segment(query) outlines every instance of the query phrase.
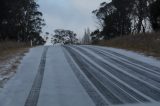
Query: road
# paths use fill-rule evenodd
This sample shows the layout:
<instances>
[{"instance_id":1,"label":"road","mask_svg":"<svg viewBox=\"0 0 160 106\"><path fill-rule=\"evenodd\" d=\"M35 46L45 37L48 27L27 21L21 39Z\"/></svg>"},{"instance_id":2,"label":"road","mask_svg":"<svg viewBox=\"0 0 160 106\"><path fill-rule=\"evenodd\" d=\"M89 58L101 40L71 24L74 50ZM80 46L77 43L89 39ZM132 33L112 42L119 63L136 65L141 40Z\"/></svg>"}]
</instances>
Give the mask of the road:
<instances>
[{"instance_id":1,"label":"road","mask_svg":"<svg viewBox=\"0 0 160 106\"><path fill-rule=\"evenodd\" d=\"M128 106L132 105L139 106L143 105L148 106L160 106L160 67L150 63L138 60L131 56L130 57L126 55L104 47L92 46L40 46L31 49L29 53L25 56L20 65L17 73L6 85L0 92L0 106L109 106L124 106Z\"/></svg>"}]
</instances>

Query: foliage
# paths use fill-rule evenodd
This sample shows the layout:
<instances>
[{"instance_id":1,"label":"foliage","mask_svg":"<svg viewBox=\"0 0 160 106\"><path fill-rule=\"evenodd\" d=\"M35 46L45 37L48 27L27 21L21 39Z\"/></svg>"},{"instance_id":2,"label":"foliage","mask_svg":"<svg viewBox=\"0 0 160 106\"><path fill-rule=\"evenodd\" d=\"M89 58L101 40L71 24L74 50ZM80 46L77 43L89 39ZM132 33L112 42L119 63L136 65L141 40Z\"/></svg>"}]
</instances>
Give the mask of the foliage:
<instances>
[{"instance_id":1,"label":"foliage","mask_svg":"<svg viewBox=\"0 0 160 106\"><path fill-rule=\"evenodd\" d=\"M54 39L54 44L58 43L65 44L76 44L78 41L79 40L75 37L77 36L73 31L61 29L57 29L53 32L55 32Z\"/></svg>"},{"instance_id":2,"label":"foliage","mask_svg":"<svg viewBox=\"0 0 160 106\"><path fill-rule=\"evenodd\" d=\"M113 39L105 41L105 40L94 42L95 44L103 46L107 46L117 48L121 48L129 50L138 51L143 53L147 53L149 55L156 56L160 57L160 45L159 47L160 43L160 33L146 33L144 34L135 34L134 36L130 35L125 36L121 37L117 37Z\"/></svg>"},{"instance_id":3,"label":"foliage","mask_svg":"<svg viewBox=\"0 0 160 106\"><path fill-rule=\"evenodd\" d=\"M113 0L109 3L104 2L100 4L100 7L92 12L97 18L100 25L101 29L98 30L101 32L97 33L97 32L97 30L92 33L91 35L94 35L92 39L101 39L99 38L106 39L111 39L120 36L132 34L141 33L145 33L152 30L151 27L156 31L160 29L160 0ZM98 34L96 35L94 34L96 33ZM151 25L152 23L152 27Z\"/></svg>"},{"instance_id":4,"label":"foliage","mask_svg":"<svg viewBox=\"0 0 160 106\"><path fill-rule=\"evenodd\" d=\"M151 15L150 13L150 19L153 29L156 31L160 30L160 0L157 0L157 1L151 4L150 7L150 11Z\"/></svg>"},{"instance_id":5,"label":"foliage","mask_svg":"<svg viewBox=\"0 0 160 106\"><path fill-rule=\"evenodd\" d=\"M98 29L94 31L93 31L90 36L91 36L91 40L94 41L96 41L100 39L101 35L100 34L100 30Z\"/></svg>"},{"instance_id":6,"label":"foliage","mask_svg":"<svg viewBox=\"0 0 160 106\"><path fill-rule=\"evenodd\" d=\"M40 36L41 31L44 24L44 20L42 18L42 13L38 11L38 9L39 5L34 1L36 0L1 0L0 3L0 40L15 40L19 42L29 42L30 40L35 41L34 44L44 43L43 39Z\"/></svg>"}]
</instances>

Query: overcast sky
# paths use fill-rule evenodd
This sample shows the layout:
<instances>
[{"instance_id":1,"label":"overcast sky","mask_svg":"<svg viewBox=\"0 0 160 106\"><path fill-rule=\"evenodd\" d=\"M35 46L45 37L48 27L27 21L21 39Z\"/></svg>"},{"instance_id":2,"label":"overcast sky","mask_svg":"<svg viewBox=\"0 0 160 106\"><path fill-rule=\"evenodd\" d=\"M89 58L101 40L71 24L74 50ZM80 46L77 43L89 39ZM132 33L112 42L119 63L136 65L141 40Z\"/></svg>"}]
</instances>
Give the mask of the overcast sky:
<instances>
[{"instance_id":1,"label":"overcast sky","mask_svg":"<svg viewBox=\"0 0 160 106\"><path fill-rule=\"evenodd\" d=\"M96 29L96 20L94 16L91 12L99 7L99 4L108 0L38 0L38 2L40 6L40 10L43 14L44 15L43 18L44 18L47 25L44 28L44 32L48 32L53 33L55 29L67 29L72 30L79 35L78 36L78 37L82 37L84 32L84 29L88 27L92 30Z\"/></svg>"}]
</instances>

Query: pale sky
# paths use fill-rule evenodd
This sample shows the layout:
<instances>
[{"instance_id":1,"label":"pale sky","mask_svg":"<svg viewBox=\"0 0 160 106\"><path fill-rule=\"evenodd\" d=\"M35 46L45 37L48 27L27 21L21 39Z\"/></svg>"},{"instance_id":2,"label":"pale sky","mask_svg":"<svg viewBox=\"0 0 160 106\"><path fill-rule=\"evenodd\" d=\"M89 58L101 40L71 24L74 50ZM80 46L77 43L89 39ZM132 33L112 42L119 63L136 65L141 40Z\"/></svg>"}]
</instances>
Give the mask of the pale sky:
<instances>
[{"instance_id":1,"label":"pale sky","mask_svg":"<svg viewBox=\"0 0 160 106\"><path fill-rule=\"evenodd\" d=\"M55 29L64 29L73 30L76 34L77 32L78 37L82 37L84 32L84 29L88 27L92 30L91 31L97 28L96 19L92 13L92 11L98 8L101 2L107 1L109 0L38 0L38 4L40 5L40 10L43 14L43 18L44 18L47 25L44 27L43 31L46 32L53 33Z\"/></svg>"}]
</instances>

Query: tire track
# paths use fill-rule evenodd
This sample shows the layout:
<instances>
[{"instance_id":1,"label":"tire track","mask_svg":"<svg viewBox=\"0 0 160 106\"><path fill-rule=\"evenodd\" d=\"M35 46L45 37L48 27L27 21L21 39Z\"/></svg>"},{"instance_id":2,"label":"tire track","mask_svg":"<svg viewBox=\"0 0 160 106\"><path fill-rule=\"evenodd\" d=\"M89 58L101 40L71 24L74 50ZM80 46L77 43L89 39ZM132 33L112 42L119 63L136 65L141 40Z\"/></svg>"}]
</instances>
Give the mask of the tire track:
<instances>
[{"instance_id":1,"label":"tire track","mask_svg":"<svg viewBox=\"0 0 160 106\"><path fill-rule=\"evenodd\" d=\"M65 56L68 62L73 70L73 71L80 82L85 89L88 94L91 98L95 104L97 106L108 106L109 103L108 103L101 97L102 96L97 93L97 92L87 80L80 71L80 70L76 68L78 67L76 67L74 62L71 58L71 57L68 53L68 52L72 53L68 50L70 49L66 47L65 46L63 50L65 55Z\"/></svg>"},{"instance_id":2,"label":"tire track","mask_svg":"<svg viewBox=\"0 0 160 106\"><path fill-rule=\"evenodd\" d=\"M114 101L115 100L121 97L122 98L125 100L122 102L122 100L120 103L134 103L138 101L147 101L145 102L149 101L145 98L144 98L133 91L134 90L128 89L128 88L121 84L121 88L123 86L123 88L123 89L120 89L116 89L121 92L121 93L120 93L119 92L119 96L120 97L114 96L114 98L111 96L116 93L112 92L109 91L111 90L111 89L107 92L110 92L111 93L112 95L106 95L105 92L101 92L106 98L107 99L113 104L120 104L118 103L114 103L113 99ZM91 66L93 67L93 69L97 70L98 73L96 74L101 73L100 69L99 69L93 66L95 65L91 64L87 66L84 67L87 69L82 69L83 71L88 69L90 65ZM114 81L117 83L113 85L115 86L118 82L119 85L119 83L120 82L116 81L105 73L103 73L101 74L106 76L106 78L111 78L110 81ZM132 92L132 95L137 96L135 97L139 99L135 99L133 96L129 95L131 96L125 95L127 94L126 92L124 93L124 89L123 91L124 88L127 92L128 91ZM80 63L87 64L85 63L89 63L89 61L85 60L80 62ZM99 85L95 84L95 81L92 81L92 83L94 83L96 87L100 87ZM80 57L78 58L79 60L83 57L79 55L80 56L76 55L76 57ZM102 78L100 75L99 78L101 81L101 83L103 83L105 82L102 82ZM108 88L104 88L106 89L110 88L111 87L107 86ZM72 57L75 58L75 55L74 57L72 53ZM92 77L88 75L88 78ZM83 65L79 64L80 67ZM73 54L78 54L77 52ZM121 95L120 95L122 92L123 94ZM90 69L90 70L94 71L91 69ZM105 84L107 84L106 82ZM113 87L112 89L114 89ZM99 90L101 90L100 88ZM93 72L92 73L93 75ZM103 85L104 87L104 84ZM125 96L125 99L124 98Z\"/></svg>"},{"instance_id":3,"label":"tire track","mask_svg":"<svg viewBox=\"0 0 160 106\"><path fill-rule=\"evenodd\" d=\"M115 95L109 91L109 89L97 79L93 73L89 72L91 70L89 66L91 65L87 65L87 64L82 56L81 58L80 55L77 55L78 53L74 51L70 48L70 52L72 56L75 60L81 69L94 85L101 93L111 104L123 104L123 103L120 99L115 96L117 95Z\"/></svg>"},{"instance_id":4,"label":"tire track","mask_svg":"<svg viewBox=\"0 0 160 106\"><path fill-rule=\"evenodd\" d=\"M135 66L143 69L149 71L154 72L156 74L160 75L160 68L146 63L136 60L132 58L126 56L118 53L104 48L99 47L95 47L98 48L100 50L102 50L106 52L111 53L113 55L117 56L125 61L129 62L130 64L135 65Z\"/></svg>"},{"instance_id":5,"label":"tire track","mask_svg":"<svg viewBox=\"0 0 160 106\"><path fill-rule=\"evenodd\" d=\"M159 87L160 89L160 80L159 76L155 75L151 73L149 73L145 70L140 69L135 66L129 64L121 60L117 59L111 55L110 55L99 50L93 48L85 47L85 48L89 49L94 52L100 55L105 59L110 62L115 64L126 71L130 73L135 75L136 76L137 76L145 81L149 82L155 86Z\"/></svg>"},{"instance_id":6,"label":"tire track","mask_svg":"<svg viewBox=\"0 0 160 106\"><path fill-rule=\"evenodd\" d=\"M38 70L38 72L36 76L31 89L27 98L24 106L37 106L38 101L41 88L43 78L44 74L46 60L46 56L48 49L48 47L44 47L43 53L41 59L40 64Z\"/></svg>"},{"instance_id":7,"label":"tire track","mask_svg":"<svg viewBox=\"0 0 160 106\"><path fill-rule=\"evenodd\" d=\"M113 57L115 57L122 61L135 67L139 69L144 70L151 74L157 75L159 78L160 72L160 68L155 66L153 66L149 64L141 62L132 58L128 57L112 51L104 49L103 47L102 49L98 47L96 49L100 51ZM83 47L92 48L93 50L93 47L89 46L91 47L87 46L83 46ZM129 58L129 60L127 59Z\"/></svg>"},{"instance_id":8,"label":"tire track","mask_svg":"<svg viewBox=\"0 0 160 106\"><path fill-rule=\"evenodd\" d=\"M104 69L109 69L106 71L108 71L117 77L131 86L141 92L149 97L150 97L156 101L160 101L160 92L158 88L151 86L151 84L147 84L149 83L138 79L134 76L134 77L128 74L124 73L124 71L116 68L112 66L108 65L110 64L105 63L96 57L92 55L83 49L79 47L77 47L77 49L84 53L94 61L98 62L96 63L98 64L102 67L104 67Z\"/></svg>"}]
</instances>

